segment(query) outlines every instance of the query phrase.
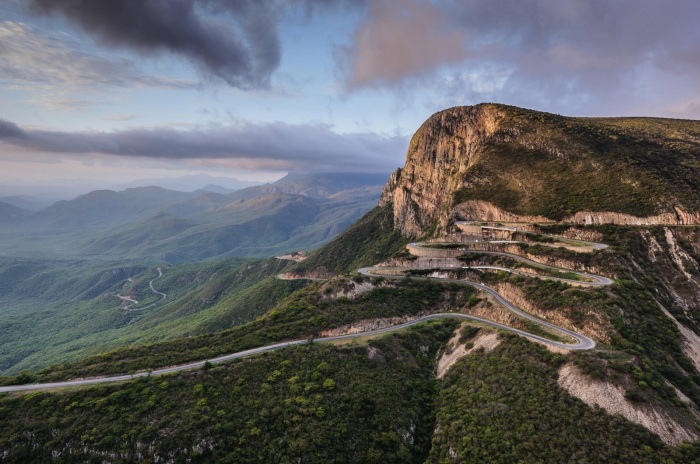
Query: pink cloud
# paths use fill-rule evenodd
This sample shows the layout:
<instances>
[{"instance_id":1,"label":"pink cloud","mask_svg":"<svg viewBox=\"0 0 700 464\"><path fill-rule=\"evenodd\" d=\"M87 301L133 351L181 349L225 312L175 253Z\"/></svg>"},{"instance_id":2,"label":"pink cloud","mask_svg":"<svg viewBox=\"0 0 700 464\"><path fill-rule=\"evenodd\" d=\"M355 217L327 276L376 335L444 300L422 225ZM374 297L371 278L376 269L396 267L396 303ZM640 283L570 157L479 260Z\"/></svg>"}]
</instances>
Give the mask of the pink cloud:
<instances>
[{"instance_id":1,"label":"pink cloud","mask_svg":"<svg viewBox=\"0 0 700 464\"><path fill-rule=\"evenodd\" d=\"M437 67L462 62L467 56L465 45L466 39L464 33L458 29L448 27L439 9L435 5L417 0L379 0L370 4L367 20L354 33L352 46L338 48L336 58L345 75L345 85L351 89L395 84L408 77L414 77L434 71Z\"/></svg>"}]
</instances>

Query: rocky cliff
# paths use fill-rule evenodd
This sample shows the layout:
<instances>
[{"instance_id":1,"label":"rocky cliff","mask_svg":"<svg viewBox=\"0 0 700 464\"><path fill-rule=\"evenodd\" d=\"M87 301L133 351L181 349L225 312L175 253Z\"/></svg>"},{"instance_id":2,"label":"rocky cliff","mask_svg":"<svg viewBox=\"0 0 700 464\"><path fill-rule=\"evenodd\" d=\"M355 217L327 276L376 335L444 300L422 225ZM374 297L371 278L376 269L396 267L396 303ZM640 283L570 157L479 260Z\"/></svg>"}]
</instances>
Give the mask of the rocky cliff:
<instances>
[{"instance_id":1,"label":"rocky cliff","mask_svg":"<svg viewBox=\"0 0 700 464\"><path fill-rule=\"evenodd\" d=\"M700 224L700 122L643 118L594 119L590 118L570 118L501 105L482 104L469 107L456 107L434 114L420 127L411 140L404 167L393 173L382 194L381 204L393 203L395 224L404 235L420 235L433 226L442 232L448 231L454 219L538 222L563 221L578 224L613 223L635 225L664 224Z\"/></svg>"}]
</instances>

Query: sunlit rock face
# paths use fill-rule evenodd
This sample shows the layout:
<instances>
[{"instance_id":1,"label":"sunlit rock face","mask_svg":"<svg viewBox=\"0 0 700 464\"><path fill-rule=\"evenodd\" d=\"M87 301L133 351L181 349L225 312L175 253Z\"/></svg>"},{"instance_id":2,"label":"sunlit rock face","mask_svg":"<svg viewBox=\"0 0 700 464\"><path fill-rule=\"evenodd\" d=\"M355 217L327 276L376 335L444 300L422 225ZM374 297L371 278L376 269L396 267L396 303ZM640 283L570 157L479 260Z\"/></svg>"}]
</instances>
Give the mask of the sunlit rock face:
<instances>
[{"instance_id":1,"label":"sunlit rock face","mask_svg":"<svg viewBox=\"0 0 700 464\"><path fill-rule=\"evenodd\" d=\"M496 104L482 104L474 106L456 107L433 114L415 133L409 146L404 167L396 170L383 190L380 204L393 203L395 227L408 236L422 235L428 230L439 234L451 231L452 220L520 221L542 223L560 221L581 225L610 223L627 225L700 224L700 200L687 192L694 192L695 170L700 164L700 152L692 139L695 129L700 129L700 122L619 118L604 119L570 118ZM683 146L673 137L691 138Z\"/></svg>"}]
</instances>

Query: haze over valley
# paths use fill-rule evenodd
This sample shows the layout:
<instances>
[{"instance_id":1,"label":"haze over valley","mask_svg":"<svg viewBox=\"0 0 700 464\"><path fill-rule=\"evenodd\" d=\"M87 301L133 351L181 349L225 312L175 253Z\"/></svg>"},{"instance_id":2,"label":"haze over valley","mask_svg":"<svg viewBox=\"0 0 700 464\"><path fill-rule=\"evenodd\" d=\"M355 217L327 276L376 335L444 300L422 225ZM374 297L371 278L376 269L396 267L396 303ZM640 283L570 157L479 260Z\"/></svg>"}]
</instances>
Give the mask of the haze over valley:
<instances>
[{"instance_id":1,"label":"haze over valley","mask_svg":"<svg viewBox=\"0 0 700 464\"><path fill-rule=\"evenodd\" d=\"M513 2L401 0L286 1L172 0L7 0L0 9L0 462L319 463L700 463L700 35L698 2L535 0Z\"/></svg>"}]
</instances>

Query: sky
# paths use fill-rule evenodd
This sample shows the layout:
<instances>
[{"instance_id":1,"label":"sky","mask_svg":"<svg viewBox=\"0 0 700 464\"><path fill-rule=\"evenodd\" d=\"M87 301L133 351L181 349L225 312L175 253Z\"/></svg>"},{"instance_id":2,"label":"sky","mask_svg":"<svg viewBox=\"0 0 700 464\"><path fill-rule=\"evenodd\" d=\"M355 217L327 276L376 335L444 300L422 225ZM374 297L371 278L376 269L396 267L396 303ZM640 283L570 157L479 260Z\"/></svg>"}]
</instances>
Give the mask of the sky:
<instances>
[{"instance_id":1,"label":"sky","mask_svg":"<svg viewBox=\"0 0 700 464\"><path fill-rule=\"evenodd\" d=\"M139 179L204 174L263 182L274 180L290 172L390 172L402 165L410 137L432 113L453 106L496 102L572 116L651 116L700 119L700 2L689 0L352 0L0 0L0 196L20 192L22 186L89 190Z\"/></svg>"}]
</instances>

